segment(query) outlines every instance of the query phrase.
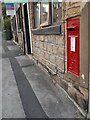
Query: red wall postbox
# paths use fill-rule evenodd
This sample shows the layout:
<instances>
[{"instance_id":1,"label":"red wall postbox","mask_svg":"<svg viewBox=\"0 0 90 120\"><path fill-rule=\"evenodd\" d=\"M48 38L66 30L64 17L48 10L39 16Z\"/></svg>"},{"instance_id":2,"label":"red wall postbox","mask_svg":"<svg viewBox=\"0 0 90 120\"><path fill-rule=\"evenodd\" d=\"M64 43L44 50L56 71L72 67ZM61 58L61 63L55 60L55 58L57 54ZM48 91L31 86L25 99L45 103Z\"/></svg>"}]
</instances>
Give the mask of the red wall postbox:
<instances>
[{"instance_id":1,"label":"red wall postbox","mask_svg":"<svg viewBox=\"0 0 90 120\"><path fill-rule=\"evenodd\" d=\"M74 19L67 20L67 71L76 75L79 76L80 72L80 68L79 61L80 57L79 59L80 54L79 56L80 51L79 47L80 37L80 33L79 35L80 29L80 19L78 18Z\"/></svg>"}]
</instances>

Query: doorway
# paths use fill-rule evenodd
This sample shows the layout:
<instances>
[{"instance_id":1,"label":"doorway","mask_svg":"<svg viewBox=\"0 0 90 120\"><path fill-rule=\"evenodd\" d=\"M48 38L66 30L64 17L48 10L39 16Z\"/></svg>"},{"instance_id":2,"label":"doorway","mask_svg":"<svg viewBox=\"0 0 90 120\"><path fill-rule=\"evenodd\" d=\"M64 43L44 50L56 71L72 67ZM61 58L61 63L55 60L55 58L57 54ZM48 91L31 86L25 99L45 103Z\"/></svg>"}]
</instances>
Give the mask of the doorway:
<instances>
[{"instance_id":1,"label":"doorway","mask_svg":"<svg viewBox=\"0 0 90 120\"><path fill-rule=\"evenodd\" d=\"M24 6L24 15L25 27L26 40L27 52L29 54L31 54L31 50L30 37L29 25L28 16L27 3L25 3Z\"/></svg>"}]
</instances>

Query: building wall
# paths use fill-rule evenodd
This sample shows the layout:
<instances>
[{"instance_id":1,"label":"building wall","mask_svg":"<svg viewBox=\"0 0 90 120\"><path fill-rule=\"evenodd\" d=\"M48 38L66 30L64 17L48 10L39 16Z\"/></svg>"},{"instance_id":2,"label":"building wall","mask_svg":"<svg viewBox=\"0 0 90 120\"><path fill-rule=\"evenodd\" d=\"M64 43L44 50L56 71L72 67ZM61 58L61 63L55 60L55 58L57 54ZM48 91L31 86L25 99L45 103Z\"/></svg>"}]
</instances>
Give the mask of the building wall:
<instances>
[{"instance_id":1,"label":"building wall","mask_svg":"<svg viewBox=\"0 0 90 120\"><path fill-rule=\"evenodd\" d=\"M23 48L26 55L27 51L27 44L26 37L25 24L24 11L24 6L22 4L21 8L22 6L22 16L23 22L22 20L23 24L22 22L23 26L23 38L24 36L23 41ZM24 47L25 47L25 48L24 49Z\"/></svg>"},{"instance_id":2,"label":"building wall","mask_svg":"<svg viewBox=\"0 0 90 120\"><path fill-rule=\"evenodd\" d=\"M70 96L81 108L85 110L84 112L87 111L88 103L88 95L87 82L88 76L84 81L86 82L83 82L81 76L81 72L80 75L80 77L78 77L72 74L68 73L67 72L67 34L66 23L68 19L73 18L80 18L80 30L82 27L83 22L82 19L83 19L82 8L84 8L85 4L83 6L83 3L79 2L65 2L67 3L63 3L62 11L62 35L34 35L32 32L32 43L33 53L33 57L37 62L37 63L41 65L48 71L51 76L53 80L56 80L53 82L57 82L63 89L65 89ZM87 76L87 66L89 66L85 63L87 63L88 56L86 53L86 59L82 60L84 58L84 54L88 51L87 50L83 53L84 50L82 49L85 44L81 43L86 40L85 39L81 37L80 38L80 70L82 73L83 70L81 69L85 69L86 74L84 75ZM33 3L30 3L30 21L31 27L33 30L34 22L33 5ZM83 35L83 31L81 31L80 33L80 37L81 36ZM86 64L86 66L82 65L85 64Z\"/></svg>"},{"instance_id":3,"label":"building wall","mask_svg":"<svg viewBox=\"0 0 90 120\"><path fill-rule=\"evenodd\" d=\"M46 67L50 73L56 75L54 74L60 73L64 73L65 65L64 65L66 60L65 57L65 52L64 54L65 50L64 42L63 38L64 39L63 35L59 34L61 35L34 35L32 32L32 42L33 48L32 46L33 50L33 57ZM30 4L30 8L31 24L32 29L33 27L34 22L33 20L34 16L33 15L33 6L34 5Z\"/></svg>"},{"instance_id":4,"label":"building wall","mask_svg":"<svg viewBox=\"0 0 90 120\"><path fill-rule=\"evenodd\" d=\"M89 7L87 2L87 4L84 2L68 2L64 3L63 1L62 8L62 34L54 35L37 35L33 34L33 32L31 33L32 41L32 47L33 57L38 64L47 70L50 75L54 81L55 82L59 84L69 95L81 108L85 110L84 112L86 112L88 108L88 86L89 72L88 74L89 68L89 51L89 43L90 45L89 38L89 31L88 27L89 19L88 17L89 13ZM80 76L78 77L72 74L67 72L67 31L66 24L67 20L71 19L72 18L80 18L80 62ZM34 27L34 24L33 3L31 3L29 4L30 10L30 19L31 31ZM23 4L22 6L22 10L23 16L22 14L23 20L23 28L25 39L25 49L27 47L26 44L25 23L24 18ZM21 46L21 34L18 30L18 27L17 29L18 42ZM17 15L16 17L16 23L17 21ZM27 53L27 49L26 50Z\"/></svg>"},{"instance_id":5,"label":"building wall","mask_svg":"<svg viewBox=\"0 0 90 120\"><path fill-rule=\"evenodd\" d=\"M72 17L76 17L76 16L80 15L80 10L81 2L65 2L64 5L65 3L64 9L65 19L68 19Z\"/></svg>"},{"instance_id":6,"label":"building wall","mask_svg":"<svg viewBox=\"0 0 90 120\"><path fill-rule=\"evenodd\" d=\"M31 33L32 43L33 57L38 64L47 70L50 75L54 81L55 82L59 84L70 96L81 108L85 110L84 112L86 112L88 108L88 84L89 74L88 76L89 64L88 60L89 56L89 42L88 31L90 31L86 28L88 28L88 19L85 18L88 18L88 4L87 4L84 2L68 2L64 3L63 1L62 8L62 34L54 35L37 35L33 34L33 32ZM80 62L80 76L78 77L72 74L67 72L67 31L66 24L67 20L71 19L72 18L80 18ZM33 3L31 3L29 4L30 10L30 19L31 31L34 27L34 24ZM23 6L22 4L23 28L25 39L25 47L27 48L26 43L25 25L24 16ZM18 27L17 29L18 39L18 43L21 44L21 33L18 32ZM17 15L16 18L17 20ZM27 53L27 49L26 50Z\"/></svg>"},{"instance_id":7,"label":"building wall","mask_svg":"<svg viewBox=\"0 0 90 120\"><path fill-rule=\"evenodd\" d=\"M55 35L41 35L37 36L34 36L33 45L33 56L46 66L52 70L56 75L57 70L61 72L65 71L64 70L64 45L63 36Z\"/></svg>"},{"instance_id":8,"label":"building wall","mask_svg":"<svg viewBox=\"0 0 90 120\"><path fill-rule=\"evenodd\" d=\"M24 54L27 54L27 44L26 35L25 24L24 11L24 6L25 5L21 4L21 8L20 13L21 15L21 9L22 11L22 16L20 16L21 22L21 26L20 30L18 24L19 16L18 12L17 12L20 7L20 4L16 4L16 19L17 33L18 43L20 47L20 49L21 47L24 52Z\"/></svg>"},{"instance_id":9,"label":"building wall","mask_svg":"<svg viewBox=\"0 0 90 120\"><path fill-rule=\"evenodd\" d=\"M88 88L87 90L88 86L88 37L87 35L88 31L87 27L88 23L85 19L86 19L88 15L88 11L86 9L87 9L86 7L86 3L84 2L78 2L70 3L72 2L67 2L65 8L65 16L66 22L68 19L75 18L80 18L80 47L79 45L80 49L80 75L81 76L77 77L72 74L65 74L65 79L73 85L70 86L73 86L74 90L71 91L71 93L69 93L69 95L74 97L74 99L80 106L82 108L85 110L89 109L88 108L87 103L88 105ZM82 78L83 76L84 74L84 78ZM84 8L85 10L83 11Z\"/></svg>"},{"instance_id":10,"label":"building wall","mask_svg":"<svg viewBox=\"0 0 90 120\"><path fill-rule=\"evenodd\" d=\"M88 52L89 60L88 58L89 63L88 67L89 65L89 77L88 82L89 80L89 86L88 84L89 88L89 103L88 108L89 106L88 111L89 114L90 112L90 38L89 40L90 36L90 32L89 34L90 28L90 12L89 14L90 8L90 0L88 3Z\"/></svg>"},{"instance_id":11,"label":"building wall","mask_svg":"<svg viewBox=\"0 0 90 120\"><path fill-rule=\"evenodd\" d=\"M88 71L89 67L88 69L89 65L88 58L89 58L88 51L88 41L89 43L88 34L88 3L86 4L85 5L82 9L81 14L81 20L80 18L81 25L80 23L81 27L80 32L81 30L80 39L81 37L80 44L80 54L81 52L80 56L81 60L80 58L80 63L81 77L80 81L82 85L86 88L88 88L88 79L89 79L88 75Z\"/></svg>"}]
</instances>

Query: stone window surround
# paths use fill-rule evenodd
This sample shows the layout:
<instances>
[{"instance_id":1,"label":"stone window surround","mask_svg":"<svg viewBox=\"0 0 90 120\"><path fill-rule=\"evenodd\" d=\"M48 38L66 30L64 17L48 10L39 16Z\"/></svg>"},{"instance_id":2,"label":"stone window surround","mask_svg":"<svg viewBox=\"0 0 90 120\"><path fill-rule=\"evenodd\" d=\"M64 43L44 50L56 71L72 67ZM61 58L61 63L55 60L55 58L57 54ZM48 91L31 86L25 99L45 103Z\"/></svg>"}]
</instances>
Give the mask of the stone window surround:
<instances>
[{"instance_id":1,"label":"stone window surround","mask_svg":"<svg viewBox=\"0 0 90 120\"><path fill-rule=\"evenodd\" d=\"M61 25L56 25L52 26L41 28L32 29L32 33L35 35L61 35Z\"/></svg>"},{"instance_id":2,"label":"stone window surround","mask_svg":"<svg viewBox=\"0 0 90 120\"><path fill-rule=\"evenodd\" d=\"M42 26L45 24L42 25L41 23L39 27L35 28L32 29L32 33L35 35L61 35L61 22L59 23L54 23L52 22L52 18L50 14L49 16L48 22L51 24L49 25ZM50 11L52 8L52 3L50 4L49 2L49 14L50 12ZM33 5L35 5L34 3ZM50 21L51 21L51 22L50 23Z\"/></svg>"}]
</instances>

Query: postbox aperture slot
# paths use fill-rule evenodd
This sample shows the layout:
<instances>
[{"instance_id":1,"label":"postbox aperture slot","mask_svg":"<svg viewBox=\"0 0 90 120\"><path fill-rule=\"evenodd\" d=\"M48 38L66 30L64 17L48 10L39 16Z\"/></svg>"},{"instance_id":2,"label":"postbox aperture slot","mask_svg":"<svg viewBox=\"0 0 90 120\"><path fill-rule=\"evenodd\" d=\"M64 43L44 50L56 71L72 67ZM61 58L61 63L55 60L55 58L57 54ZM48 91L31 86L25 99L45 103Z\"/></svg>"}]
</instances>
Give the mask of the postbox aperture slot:
<instances>
[{"instance_id":1,"label":"postbox aperture slot","mask_svg":"<svg viewBox=\"0 0 90 120\"><path fill-rule=\"evenodd\" d=\"M78 26L70 26L68 27L67 28L68 31L73 31L77 30Z\"/></svg>"},{"instance_id":2,"label":"postbox aperture slot","mask_svg":"<svg viewBox=\"0 0 90 120\"><path fill-rule=\"evenodd\" d=\"M67 28L69 32L70 31L75 31L75 28Z\"/></svg>"}]
</instances>

